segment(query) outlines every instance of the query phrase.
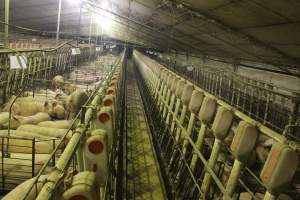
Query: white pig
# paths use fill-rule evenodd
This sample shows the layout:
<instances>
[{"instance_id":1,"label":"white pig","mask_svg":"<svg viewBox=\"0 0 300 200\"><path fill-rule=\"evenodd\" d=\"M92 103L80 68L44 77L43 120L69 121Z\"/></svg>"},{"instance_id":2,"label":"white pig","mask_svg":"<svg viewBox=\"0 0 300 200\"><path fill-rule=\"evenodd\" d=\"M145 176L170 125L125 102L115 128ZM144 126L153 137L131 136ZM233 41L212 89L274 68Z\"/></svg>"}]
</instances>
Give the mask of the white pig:
<instances>
[{"instance_id":1,"label":"white pig","mask_svg":"<svg viewBox=\"0 0 300 200\"><path fill-rule=\"evenodd\" d=\"M78 112L83 105L85 104L88 99L88 96L86 92L81 90L77 90L68 96L68 97L66 101L66 106L67 110L71 113L78 113Z\"/></svg>"},{"instance_id":2,"label":"white pig","mask_svg":"<svg viewBox=\"0 0 300 200\"><path fill-rule=\"evenodd\" d=\"M42 127L37 125L20 125L17 130L22 131L31 132L31 131L39 134L44 136L55 137L59 138L63 136L67 131L69 129L62 129L46 127ZM68 136L71 136L71 132L70 130Z\"/></svg>"},{"instance_id":3,"label":"white pig","mask_svg":"<svg viewBox=\"0 0 300 200\"><path fill-rule=\"evenodd\" d=\"M52 81L52 84L55 89L60 88L63 86L64 81L64 77L59 75L58 75L54 77Z\"/></svg>"},{"instance_id":4,"label":"white pig","mask_svg":"<svg viewBox=\"0 0 300 200\"><path fill-rule=\"evenodd\" d=\"M30 116L23 117L25 116L23 116L13 115L10 122L10 127L11 129L15 129L19 127L20 125L27 124L37 124L41 122L50 120L51 119L49 115L46 113L40 112L34 115ZM6 124L2 125L3 127L8 128L8 121Z\"/></svg>"},{"instance_id":5,"label":"white pig","mask_svg":"<svg viewBox=\"0 0 300 200\"><path fill-rule=\"evenodd\" d=\"M37 125L43 127L57 128L60 129L69 129L73 122L73 120L58 120L54 121L46 121L38 123Z\"/></svg>"},{"instance_id":6,"label":"white pig","mask_svg":"<svg viewBox=\"0 0 300 200\"><path fill-rule=\"evenodd\" d=\"M58 101L53 101L50 103L47 101L43 102L29 101L25 101L19 100L17 99L14 103L12 107L12 114L16 115L27 116L31 116L36 114L40 112L45 112L49 114L50 116L55 118L62 119L65 117L65 111L63 107L56 102ZM10 108L12 101L7 104L6 105L3 110L4 111L8 112Z\"/></svg>"}]
</instances>

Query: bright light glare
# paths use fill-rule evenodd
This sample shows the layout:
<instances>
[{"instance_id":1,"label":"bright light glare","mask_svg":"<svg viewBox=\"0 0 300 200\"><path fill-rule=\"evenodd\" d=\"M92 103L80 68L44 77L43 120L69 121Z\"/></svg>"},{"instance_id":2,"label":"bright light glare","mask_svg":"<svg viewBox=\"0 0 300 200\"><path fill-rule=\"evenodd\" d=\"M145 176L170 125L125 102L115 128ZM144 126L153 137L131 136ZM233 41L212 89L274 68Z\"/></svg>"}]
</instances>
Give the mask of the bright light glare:
<instances>
[{"instance_id":1,"label":"bright light glare","mask_svg":"<svg viewBox=\"0 0 300 200\"><path fill-rule=\"evenodd\" d=\"M68 0L68 1L70 4L79 5L81 2L81 0Z\"/></svg>"},{"instance_id":2,"label":"bright light glare","mask_svg":"<svg viewBox=\"0 0 300 200\"><path fill-rule=\"evenodd\" d=\"M104 10L100 10L100 14L96 14L95 18L96 18L97 23L101 26L104 31L109 31L112 25L113 21L112 21L114 18L113 14L110 13L106 11L105 10L111 10L111 7L110 7L108 2L103 0L100 6L102 7L100 8L106 9Z\"/></svg>"}]
</instances>

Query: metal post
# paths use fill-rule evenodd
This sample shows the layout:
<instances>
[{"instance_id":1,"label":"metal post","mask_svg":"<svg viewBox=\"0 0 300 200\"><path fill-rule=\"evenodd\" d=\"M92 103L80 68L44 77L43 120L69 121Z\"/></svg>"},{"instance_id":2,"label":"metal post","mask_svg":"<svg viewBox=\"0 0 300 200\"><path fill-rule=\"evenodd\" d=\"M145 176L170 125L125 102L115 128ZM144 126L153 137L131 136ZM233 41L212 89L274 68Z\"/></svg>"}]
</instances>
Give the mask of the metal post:
<instances>
[{"instance_id":1,"label":"metal post","mask_svg":"<svg viewBox=\"0 0 300 200\"><path fill-rule=\"evenodd\" d=\"M205 123L201 122L202 123L200 128L196 142L196 148L200 151L201 151L204 140L206 133L207 125ZM199 158L198 157L196 154L193 154L192 159L190 166L192 172L195 173L196 167L197 162Z\"/></svg>"},{"instance_id":2,"label":"metal post","mask_svg":"<svg viewBox=\"0 0 300 200\"><path fill-rule=\"evenodd\" d=\"M234 164L232 168L230 176L226 185L226 190L227 194L231 197L234 193L234 191L238 182L239 177L242 169L243 163L236 159L235 158ZM226 196L224 196L223 200L227 200L229 198Z\"/></svg>"},{"instance_id":3,"label":"metal post","mask_svg":"<svg viewBox=\"0 0 300 200\"><path fill-rule=\"evenodd\" d=\"M4 159L5 155L4 148L4 135L1 139L1 150L2 154L1 161L1 168L2 166L1 170L2 184L2 188L5 188L5 183L4 168L4 164L5 160Z\"/></svg>"},{"instance_id":4,"label":"metal post","mask_svg":"<svg viewBox=\"0 0 300 200\"><path fill-rule=\"evenodd\" d=\"M52 160L51 166L55 166L56 162L56 157L55 159L56 155L54 153ZM53 151L56 147L55 142L55 138L54 140L53 138L52 143Z\"/></svg>"},{"instance_id":5,"label":"metal post","mask_svg":"<svg viewBox=\"0 0 300 200\"><path fill-rule=\"evenodd\" d=\"M81 1L80 5L80 9L79 18L77 30L77 47L79 43L80 32L81 22L82 6L83 4Z\"/></svg>"},{"instance_id":6,"label":"metal post","mask_svg":"<svg viewBox=\"0 0 300 200\"><path fill-rule=\"evenodd\" d=\"M211 155L208 162L208 165L204 167L210 167L208 168L214 169L221 149L221 141L219 139L215 138L215 141L212 150ZM201 189L205 196L208 194L211 183L212 178L211 174L207 171L206 170L202 184Z\"/></svg>"},{"instance_id":7,"label":"metal post","mask_svg":"<svg viewBox=\"0 0 300 200\"><path fill-rule=\"evenodd\" d=\"M35 152L36 142L34 137L32 140L32 177L36 176L35 175Z\"/></svg>"},{"instance_id":8,"label":"metal post","mask_svg":"<svg viewBox=\"0 0 300 200\"><path fill-rule=\"evenodd\" d=\"M93 16L91 16L90 24L89 31L89 46L91 44L91 40L92 30L93 20Z\"/></svg>"},{"instance_id":9,"label":"metal post","mask_svg":"<svg viewBox=\"0 0 300 200\"><path fill-rule=\"evenodd\" d=\"M9 0L5 0L4 5L5 9L4 22L5 20L4 29L4 37L3 39L4 43L4 47L6 47L6 49L9 45L8 37L9 27L9 6L10 2Z\"/></svg>"},{"instance_id":10,"label":"metal post","mask_svg":"<svg viewBox=\"0 0 300 200\"><path fill-rule=\"evenodd\" d=\"M61 10L61 6L62 0L59 0L58 13L57 21L57 25L56 40L56 44L60 43L59 42L59 38L60 24Z\"/></svg>"}]
</instances>

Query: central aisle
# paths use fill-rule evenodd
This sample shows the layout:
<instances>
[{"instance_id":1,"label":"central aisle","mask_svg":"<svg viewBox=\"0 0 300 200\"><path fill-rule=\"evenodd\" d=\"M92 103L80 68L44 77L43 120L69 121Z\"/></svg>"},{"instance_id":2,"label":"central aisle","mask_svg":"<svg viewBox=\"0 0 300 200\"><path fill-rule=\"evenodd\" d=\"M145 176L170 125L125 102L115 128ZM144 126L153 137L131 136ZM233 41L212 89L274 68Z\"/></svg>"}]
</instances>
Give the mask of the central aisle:
<instances>
[{"instance_id":1,"label":"central aisle","mask_svg":"<svg viewBox=\"0 0 300 200\"><path fill-rule=\"evenodd\" d=\"M157 166L150 139L150 134L145 115L142 101L138 87L135 73L134 72L132 60L128 60L127 71L126 95L127 135L127 198L130 199L160 200L164 199L163 191Z\"/></svg>"}]
</instances>

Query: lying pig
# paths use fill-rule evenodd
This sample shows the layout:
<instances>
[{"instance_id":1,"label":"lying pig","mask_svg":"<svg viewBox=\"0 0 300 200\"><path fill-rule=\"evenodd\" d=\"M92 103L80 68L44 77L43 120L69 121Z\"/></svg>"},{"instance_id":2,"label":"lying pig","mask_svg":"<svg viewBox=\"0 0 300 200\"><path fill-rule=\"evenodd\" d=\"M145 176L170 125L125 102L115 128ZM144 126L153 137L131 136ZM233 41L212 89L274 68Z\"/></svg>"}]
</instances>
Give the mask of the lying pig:
<instances>
[{"instance_id":1,"label":"lying pig","mask_svg":"<svg viewBox=\"0 0 300 200\"><path fill-rule=\"evenodd\" d=\"M37 141L41 141L48 144L49 146L53 148L59 145L60 139L55 137L45 136L35 132L31 131L30 132L17 130L10 130L10 136L14 138L20 138L29 139L31 140L36 139ZM8 135L8 130L0 130L0 136L5 137L9 136ZM63 147L63 144L62 143L61 148ZM67 140L66 141L67 143Z\"/></svg>"},{"instance_id":2,"label":"lying pig","mask_svg":"<svg viewBox=\"0 0 300 200\"><path fill-rule=\"evenodd\" d=\"M17 102L34 102L32 101L37 102L41 102L50 101L54 99L54 98L51 97L47 98L46 96L42 96L36 95L34 97L30 96L22 97L18 97L16 101ZM17 97L13 95L10 100L9 103L10 105L10 101L11 102Z\"/></svg>"},{"instance_id":3,"label":"lying pig","mask_svg":"<svg viewBox=\"0 0 300 200\"><path fill-rule=\"evenodd\" d=\"M10 122L10 128L13 129L17 129L20 125L27 124L37 124L44 121L49 121L51 119L49 115L46 113L40 112L36 114L35 115L29 116L24 117L24 116L13 115ZM8 122L4 124L3 123L2 127L8 128Z\"/></svg>"},{"instance_id":4,"label":"lying pig","mask_svg":"<svg viewBox=\"0 0 300 200\"><path fill-rule=\"evenodd\" d=\"M7 123L9 119L9 113L7 112L1 112L0 115L0 129L3 129L5 127L3 125Z\"/></svg>"},{"instance_id":5,"label":"lying pig","mask_svg":"<svg viewBox=\"0 0 300 200\"><path fill-rule=\"evenodd\" d=\"M11 153L22 153L31 154L33 151L32 146L33 148L33 141L30 139L24 139L23 137L19 136L15 136L11 135L9 138L5 137L4 138L0 140L0 144L3 148L4 151L7 151ZM35 149L34 149L36 153L46 154L50 154L53 150L53 145L48 141L44 141L36 139L35 142Z\"/></svg>"},{"instance_id":6,"label":"lying pig","mask_svg":"<svg viewBox=\"0 0 300 200\"><path fill-rule=\"evenodd\" d=\"M64 135L65 135L68 129L62 129L46 127L42 127L37 125L20 125L17 130L19 131L34 132L41 135L46 136L60 138ZM71 132L70 130L68 136L71 136Z\"/></svg>"},{"instance_id":7,"label":"lying pig","mask_svg":"<svg viewBox=\"0 0 300 200\"><path fill-rule=\"evenodd\" d=\"M71 113L78 113L81 108L86 102L88 100L88 96L86 92L81 90L77 90L68 96L68 97L66 101L66 106L67 110Z\"/></svg>"},{"instance_id":8,"label":"lying pig","mask_svg":"<svg viewBox=\"0 0 300 200\"><path fill-rule=\"evenodd\" d=\"M25 101L19 100L17 99L13 105L12 108L12 114L16 115L27 116L31 116L36 114L40 112L44 112L49 114L51 117L59 119L63 119L65 116L65 109L55 101L52 101L52 103L47 102L49 101L41 102L29 101ZM11 102L7 104L6 105L3 110L7 112L9 111L11 104Z\"/></svg>"},{"instance_id":9,"label":"lying pig","mask_svg":"<svg viewBox=\"0 0 300 200\"><path fill-rule=\"evenodd\" d=\"M73 120L58 120L56 121L46 121L38 123L37 125L43 127L57 128L60 129L69 129L71 126L73 122Z\"/></svg>"},{"instance_id":10,"label":"lying pig","mask_svg":"<svg viewBox=\"0 0 300 200\"><path fill-rule=\"evenodd\" d=\"M64 101L65 102L67 97L68 97L61 89L57 89L55 92L51 91L51 94L35 94L35 96L34 97L30 96L26 97L20 97L19 96L18 101L30 101L43 102L48 101L52 102L56 102L61 105L64 105Z\"/></svg>"},{"instance_id":11,"label":"lying pig","mask_svg":"<svg viewBox=\"0 0 300 200\"><path fill-rule=\"evenodd\" d=\"M22 138L32 139L35 138L39 140L49 140L58 139L54 137L44 136L38 133L36 133L32 131L29 132L20 130L10 130L10 136ZM0 130L0 136L4 137L8 136L8 130Z\"/></svg>"}]
</instances>

